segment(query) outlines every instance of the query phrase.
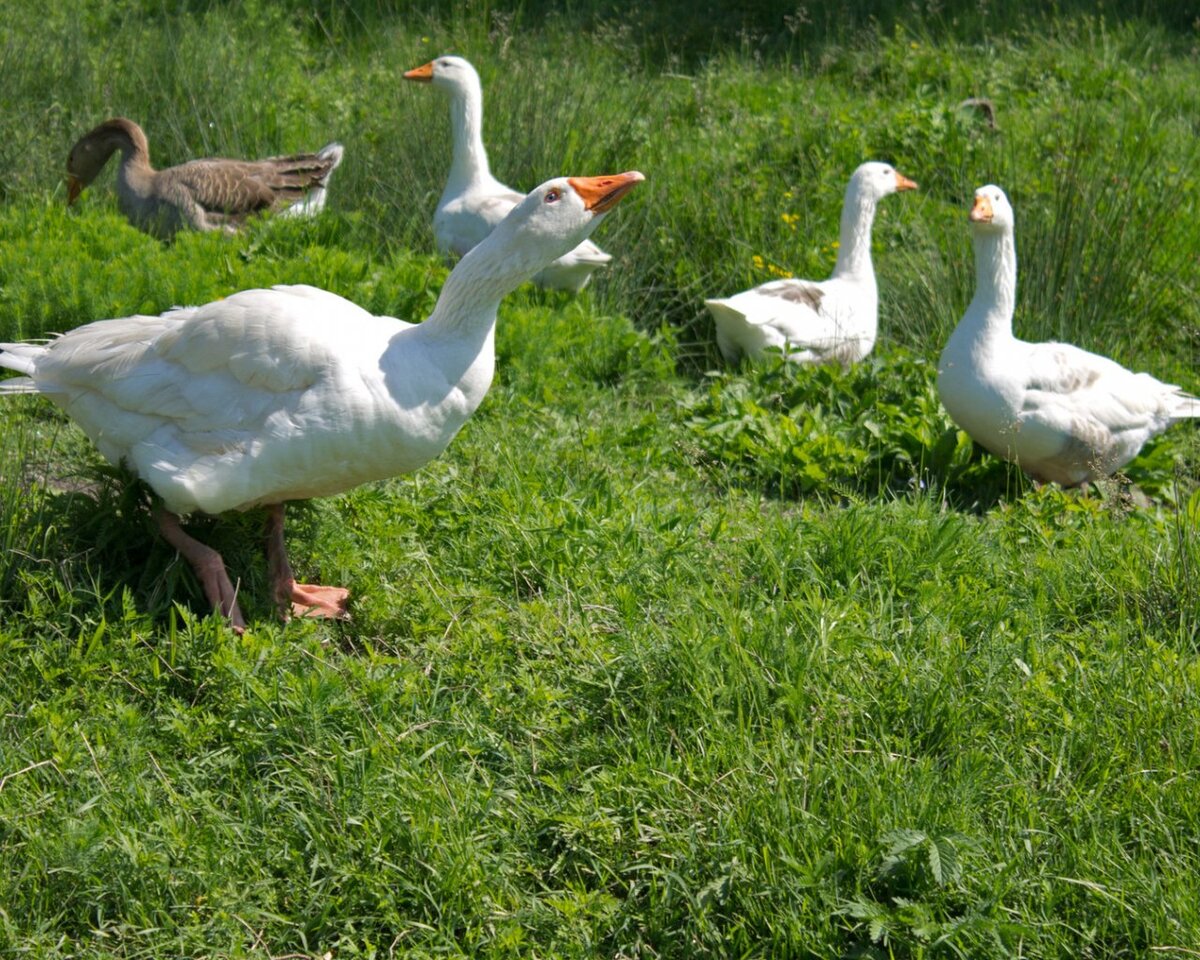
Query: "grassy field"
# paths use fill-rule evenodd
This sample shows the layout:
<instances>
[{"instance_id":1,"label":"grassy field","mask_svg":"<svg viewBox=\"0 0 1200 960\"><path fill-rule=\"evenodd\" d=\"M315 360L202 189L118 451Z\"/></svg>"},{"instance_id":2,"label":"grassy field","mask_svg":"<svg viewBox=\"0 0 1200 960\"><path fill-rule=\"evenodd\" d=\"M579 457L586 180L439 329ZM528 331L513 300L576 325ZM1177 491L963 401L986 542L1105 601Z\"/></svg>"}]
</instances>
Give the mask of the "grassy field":
<instances>
[{"instance_id":1,"label":"grassy field","mask_svg":"<svg viewBox=\"0 0 1200 960\"><path fill-rule=\"evenodd\" d=\"M0 340L41 336L95 319L206 301L249 286L307 281L397 317L427 316L447 271L433 252L430 218L449 163L445 102L399 75L445 51L470 57L484 78L486 138L497 177L526 188L555 175L643 170L649 179L596 232L618 263L578 298L522 288L501 307L494 390L445 455L416 474L295 508L290 547L300 576L353 588L350 624L277 623L266 601L259 514L194 523L240 578L250 631L238 637L209 614L191 573L154 533L142 490L103 463L66 419L40 398L5 398L0 425L0 957L462 957L1181 958L1200 955L1200 436L1181 425L1149 447L1121 482L1084 495L1031 485L953 430L932 387L937 354L973 291L967 210L976 185L1004 186L1018 213L1019 335L1064 338L1200 390L1200 26L1171 5L1035 5L782 4L550 5L351 3L163 3L105 0L63 9L0 0ZM69 144L103 118L139 119L160 167L205 154L268 155L342 140L347 150L320 221L260 223L238 238L188 234L165 246L124 223L107 173L68 212L62 173ZM922 186L882 204L874 235L882 324L876 355L851 371L723 367L701 301L777 275L828 273L845 179L862 159L888 159ZM978 95L995 102L996 128L959 102Z\"/></svg>"}]
</instances>

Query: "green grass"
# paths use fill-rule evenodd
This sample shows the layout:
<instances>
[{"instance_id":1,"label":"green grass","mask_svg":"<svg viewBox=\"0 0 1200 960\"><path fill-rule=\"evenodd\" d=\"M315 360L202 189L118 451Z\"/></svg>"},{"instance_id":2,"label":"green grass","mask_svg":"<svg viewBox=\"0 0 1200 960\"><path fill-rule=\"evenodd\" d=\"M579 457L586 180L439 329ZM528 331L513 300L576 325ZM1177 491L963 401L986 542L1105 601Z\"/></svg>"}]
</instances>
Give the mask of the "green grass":
<instances>
[{"instance_id":1,"label":"green grass","mask_svg":"<svg viewBox=\"0 0 1200 960\"><path fill-rule=\"evenodd\" d=\"M937 405L931 366L974 283L965 215L975 185L1000 183L1018 211L1019 334L1066 338L1195 389L1200 306L1195 25L1170 10L1129 3L1004 20L987 6L863 4L840 21L834 6L750 4L731 32L732 9L576 7L471 5L442 17L430 5L98 2L61 14L0 1L0 294L0 339L41 336L102 317L157 311L275 282L312 282L396 317L426 316L445 275L429 231L450 144L443 101L398 75L446 50L468 55L484 75L486 137L497 176L525 187L557 174L642 169L649 177L596 234L620 264L578 298L523 288L501 307L494 391L444 456L418 473L291 509L290 544L299 575L353 588L353 622L277 624L266 600L259 515L196 522L239 578L251 630L239 638L208 614L194 578L154 533L140 487L100 462L80 433L39 398L5 399L0 454L0 955L51 957L536 957L1185 958L1200 942L1200 656L1200 437L1187 425L1165 434L1126 471L1149 501L1116 484L1085 496L1030 484L965 441ZM115 211L110 173L67 212L60 176L70 142L111 113L142 121L160 166L205 153L270 154L343 140L348 151L318 223L262 223L239 238L187 235L166 246L130 229ZM865 158L891 159L923 188L883 204L874 234L883 323L877 355L852 370L721 369L701 300L787 271L814 277L829 271L845 177ZM997 103L996 131L956 104L978 94Z\"/></svg>"}]
</instances>

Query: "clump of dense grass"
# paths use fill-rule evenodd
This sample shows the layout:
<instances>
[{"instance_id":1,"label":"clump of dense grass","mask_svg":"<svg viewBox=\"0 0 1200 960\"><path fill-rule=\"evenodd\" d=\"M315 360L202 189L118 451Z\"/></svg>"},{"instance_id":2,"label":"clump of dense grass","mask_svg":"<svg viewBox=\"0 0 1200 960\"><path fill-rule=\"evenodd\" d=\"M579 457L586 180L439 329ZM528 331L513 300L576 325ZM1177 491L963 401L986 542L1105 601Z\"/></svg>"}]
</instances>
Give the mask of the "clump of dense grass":
<instances>
[{"instance_id":1,"label":"clump of dense grass","mask_svg":"<svg viewBox=\"0 0 1200 960\"><path fill-rule=\"evenodd\" d=\"M79 432L38 398L7 398L0 416L0 943L37 956L507 956L1130 957L1188 951L1200 940L1196 885L1198 673L1196 431L1177 428L1130 468L1152 503L1028 488L1011 469L972 449L936 405L931 364L970 296L974 273L964 217L975 185L1000 182L1017 203L1022 336L1063 336L1195 387L1197 208L1193 30L1174 16L1131 8L1002 24L993 9L750 5L724 41L698 16L673 36L659 8L467 6L448 14L421 4L149 4L114 0L67 12L0 1L0 338L49 335L93 318L159 310L273 282L314 282L383 314L426 316L444 276L428 223L449 162L445 103L398 74L446 50L468 55L484 74L486 138L498 176L526 187L555 174L641 168L649 180L596 234L619 261L580 298L522 289L501 307L496 387L445 456L418 473L296 509L292 549L301 575L353 586L351 624L277 623L266 603L256 514L199 523L240 577L252 629L239 638L208 614L191 576L152 532L141 487L102 465ZM320 221L261 223L239 238L185 235L165 247L124 224L105 177L68 213L58 181L69 143L107 114L142 121L160 165L203 154L265 155L342 139L348 150ZM796 371L781 363L719 372L702 300L786 272L818 277L829 270L846 176L870 157L891 159L924 189L883 205L875 231L883 339L875 357L851 370ZM993 99L998 127L957 106L967 95Z\"/></svg>"},{"instance_id":2,"label":"clump of dense grass","mask_svg":"<svg viewBox=\"0 0 1200 960\"><path fill-rule=\"evenodd\" d=\"M938 401L935 362L896 348L882 351L847 370L829 366L814 369L794 366L780 359L740 373L712 375L705 391L689 396L683 406L701 458L715 465L721 475L764 486L785 497L818 491L852 497L932 487L956 507L991 506L1002 496L1022 493L1028 488L1019 470L982 451L948 416ZM1197 442L1182 427L1152 441L1120 476L1150 495L1170 501L1176 498L1181 482L1185 495L1195 487Z\"/></svg>"},{"instance_id":3,"label":"clump of dense grass","mask_svg":"<svg viewBox=\"0 0 1200 960\"><path fill-rule=\"evenodd\" d=\"M876 495L884 491L901 492L931 484L959 505L983 502L990 505L1002 493L1023 487L1014 473L994 458L981 456L967 435L956 428L937 402L935 365L894 349L845 370L832 366L804 370L782 361L763 365L743 376L715 376L706 391L687 400L688 423L704 456L785 496L835 490L849 496Z\"/></svg>"}]
</instances>

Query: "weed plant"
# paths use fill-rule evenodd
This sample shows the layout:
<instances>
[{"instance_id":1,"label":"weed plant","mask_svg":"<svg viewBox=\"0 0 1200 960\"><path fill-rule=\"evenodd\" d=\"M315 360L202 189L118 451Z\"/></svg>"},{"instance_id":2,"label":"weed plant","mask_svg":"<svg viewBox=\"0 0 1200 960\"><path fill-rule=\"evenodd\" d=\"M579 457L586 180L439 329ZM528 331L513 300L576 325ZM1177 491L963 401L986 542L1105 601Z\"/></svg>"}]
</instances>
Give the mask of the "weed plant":
<instances>
[{"instance_id":1,"label":"weed plant","mask_svg":"<svg viewBox=\"0 0 1200 960\"><path fill-rule=\"evenodd\" d=\"M0 0L0 339L47 336L92 319L161 310L268 283L314 283L395 317L427 316L445 275L429 225L449 165L446 103L399 74L445 51L468 56L484 78L485 138L497 177L525 188L557 174L643 169L649 180L596 234L617 262L579 298L524 288L502 305L493 393L445 454L420 472L295 508L292 553L301 577L350 584L355 600L350 624L277 623L266 603L258 514L196 521L241 579L251 629L239 638L208 612L190 573L152 531L141 486L101 462L77 430L43 399L5 398L0 446L0 954L47 957L724 956L1117 958L1186 956L1200 941L1200 805L1197 431L1179 426L1142 454L1122 485L1084 495L1031 485L955 431L935 400L933 363L974 288L966 214L974 187L996 181L1017 207L1019 336L1066 338L1196 390L1198 282L1196 27L1177 4L974 4L464 4L103 0L62 9ZM158 166L204 155L271 155L342 140L347 152L319 221L256 223L240 237L187 234L166 246L131 229L116 211L108 173L68 212L60 177L70 143L100 120L123 113L144 124ZM847 175L869 157L892 161L923 188L882 204L873 239L882 305L878 352L854 369L720 368L702 300L786 273L817 278L829 272ZM961 101L990 97L996 125Z\"/></svg>"}]
</instances>

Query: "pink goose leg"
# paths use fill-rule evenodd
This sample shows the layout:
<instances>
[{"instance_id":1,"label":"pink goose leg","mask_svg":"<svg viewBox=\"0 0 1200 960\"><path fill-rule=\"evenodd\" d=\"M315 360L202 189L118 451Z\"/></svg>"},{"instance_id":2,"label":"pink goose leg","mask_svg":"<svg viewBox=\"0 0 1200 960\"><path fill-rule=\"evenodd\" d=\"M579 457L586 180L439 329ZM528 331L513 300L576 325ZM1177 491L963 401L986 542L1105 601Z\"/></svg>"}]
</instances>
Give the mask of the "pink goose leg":
<instances>
[{"instance_id":1,"label":"pink goose leg","mask_svg":"<svg viewBox=\"0 0 1200 960\"><path fill-rule=\"evenodd\" d=\"M296 583L287 555L284 539L284 504L275 504L267 506L267 556L272 595L285 621L293 615L337 619L348 619L349 592L346 588L301 584Z\"/></svg>"},{"instance_id":2,"label":"pink goose leg","mask_svg":"<svg viewBox=\"0 0 1200 960\"><path fill-rule=\"evenodd\" d=\"M224 563L219 553L185 533L181 527L179 516L158 505L153 512L160 532L166 541L180 553L191 565L205 592L207 598L229 621L233 630L240 635L245 631L245 623L237 601L237 592L226 571Z\"/></svg>"}]
</instances>

